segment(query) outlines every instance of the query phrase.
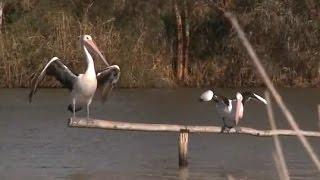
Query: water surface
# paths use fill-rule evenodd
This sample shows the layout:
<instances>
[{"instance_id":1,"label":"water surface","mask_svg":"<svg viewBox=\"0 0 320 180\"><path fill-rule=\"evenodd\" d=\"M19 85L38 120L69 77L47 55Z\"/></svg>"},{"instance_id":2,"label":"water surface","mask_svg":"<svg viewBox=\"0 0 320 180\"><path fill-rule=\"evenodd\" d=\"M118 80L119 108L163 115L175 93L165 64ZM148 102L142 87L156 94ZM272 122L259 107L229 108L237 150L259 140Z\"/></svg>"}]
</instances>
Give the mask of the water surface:
<instances>
[{"instance_id":1,"label":"water surface","mask_svg":"<svg viewBox=\"0 0 320 180\"><path fill-rule=\"evenodd\" d=\"M274 150L272 138L263 138L241 135L191 134L189 141L189 169L179 170L178 165L177 141L178 137L176 133L163 133L135 132L69 128L66 121L71 115L66 109L69 102L67 90L47 89L41 89L36 95L32 104L27 103L28 89L1 89L0 96L0 179L198 179L225 179L229 174L238 179L278 179L277 171L272 156ZM92 116L98 118L132 122L209 125L220 125L220 121L212 103L198 103L198 96L204 90L198 89L177 89L173 90L155 89L117 89L106 104L102 105L98 102L94 102L91 109ZM281 93L302 128L310 130L319 130L316 107L320 102L320 96L319 89L282 89ZM281 137L285 156L292 179L320 179L320 175L312 163L299 142L295 137ZM240 125L256 128L269 129L265 105L251 102L245 108L245 117ZM288 125L278 108L274 107L278 126L287 129ZM309 139L318 155L320 155L320 139L312 138ZM234 91L227 89L218 89L218 91L227 95L233 95ZM86 112L82 112L78 116L84 116ZM256 91L262 95L261 90Z\"/></svg>"}]
</instances>

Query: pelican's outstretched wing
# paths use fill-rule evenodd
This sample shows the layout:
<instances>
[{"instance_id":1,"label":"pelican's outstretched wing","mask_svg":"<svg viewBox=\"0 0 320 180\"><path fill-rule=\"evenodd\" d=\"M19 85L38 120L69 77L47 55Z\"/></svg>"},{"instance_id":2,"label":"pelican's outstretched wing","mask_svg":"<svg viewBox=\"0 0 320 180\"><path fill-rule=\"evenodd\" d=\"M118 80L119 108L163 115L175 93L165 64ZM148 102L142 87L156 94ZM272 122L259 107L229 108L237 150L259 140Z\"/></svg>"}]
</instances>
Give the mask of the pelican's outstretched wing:
<instances>
[{"instance_id":1,"label":"pelican's outstretched wing","mask_svg":"<svg viewBox=\"0 0 320 180\"><path fill-rule=\"evenodd\" d=\"M62 85L70 90L72 90L73 86L73 84L77 76L72 73L62 62L60 62L59 58L55 57L53 57L46 65L38 77L34 82L32 86L32 88L29 95L29 102L33 101L32 100L33 95L36 93L39 83L44 79L45 75L54 76Z\"/></svg>"},{"instance_id":2,"label":"pelican's outstretched wing","mask_svg":"<svg viewBox=\"0 0 320 180\"><path fill-rule=\"evenodd\" d=\"M104 103L111 92L115 85L119 79L120 75L120 69L118 65L112 65L101 71L97 72L98 91L99 94L102 101Z\"/></svg>"},{"instance_id":3,"label":"pelican's outstretched wing","mask_svg":"<svg viewBox=\"0 0 320 180\"><path fill-rule=\"evenodd\" d=\"M265 99L258 95L249 91L244 92L242 94L243 98L243 102L245 103L253 99L254 100L260 101L264 103L265 104L267 104L267 101Z\"/></svg>"}]
</instances>

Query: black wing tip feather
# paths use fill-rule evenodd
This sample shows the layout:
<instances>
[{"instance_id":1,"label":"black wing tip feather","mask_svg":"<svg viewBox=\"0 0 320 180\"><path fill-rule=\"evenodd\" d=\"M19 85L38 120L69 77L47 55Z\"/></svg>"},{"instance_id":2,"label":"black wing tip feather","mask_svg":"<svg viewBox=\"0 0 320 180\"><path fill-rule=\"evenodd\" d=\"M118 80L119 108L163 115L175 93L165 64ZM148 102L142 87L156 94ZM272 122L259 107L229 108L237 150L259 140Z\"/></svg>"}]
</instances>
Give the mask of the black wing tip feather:
<instances>
[{"instance_id":1,"label":"black wing tip feather","mask_svg":"<svg viewBox=\"0 0 320 180\"><path fill-rule=\"evenodd\" d=\"M32 88L29 94L29 104L30 102L31 104L33 95L36 93L38 86L45 77L46 75L53 76L65 87L69 89L70 90L72 90L73 86L73 82L76 77L60 60L58 57L54 57L50 59L50 60L46 65L32 84Z\"/></svg>"},{"instance_id":2,"label":"black wing tip feather","mask_svg":"<svg viewBox=\"0 0 320 180\"><path fill-rule=\"evenodd\" d=\"M73 105L71 104L69 104L67 109L71 112L73 112ZM83 107L78 106L78 108L76 105L75 110L75 112L77 112L83 109L81 108Z\"/></svg>"},{"instance_id":3,"label":"black wing tip feather","mask_svg":"<svg viewBox=\"0 0 320 180\"><path fill-rule=\"evenodd\" d=\"M32 82L32 88L28 96L28 99L29 103L32 103L32 98L33 96L36 92L39 79L39 78L43 78L41 76L41 71L40 74L39 74L37 79ZM44 68L46 68L46 67L48 64L49 62L50 64L54 61L59 60L59 58L57 57L53 57L53 59L52 57Z\"/></svg>"},{"instance_id":4,"label":"black wing tip feather","mask_svg":"<svg viewBox=\"0 0 320 180\"><path fill-rule=\"evenodd\" d=\"M243 100L245 103L252 99L263 102L265 104L267 104L267 101L262 97L261 96L250 91L246 91L242 93L241 93L243 97Z\"/></svg>"}]
</instances>

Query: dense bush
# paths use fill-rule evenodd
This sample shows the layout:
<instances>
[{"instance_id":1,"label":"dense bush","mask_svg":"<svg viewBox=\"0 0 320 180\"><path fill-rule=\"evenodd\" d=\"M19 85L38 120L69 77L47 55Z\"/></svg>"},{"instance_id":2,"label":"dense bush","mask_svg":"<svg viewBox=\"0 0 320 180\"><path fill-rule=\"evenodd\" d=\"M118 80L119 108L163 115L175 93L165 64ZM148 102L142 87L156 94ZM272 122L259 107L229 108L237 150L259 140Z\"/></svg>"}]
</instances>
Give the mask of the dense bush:
<instances>
[{"instance_id":1,"label":"dense bush","mask_svg":"<svg viewBox=\"0 0 320 180\"><path fill-rule=\"evenodd\" d=\"M190 16L190 53L189 76L183 83L176 81L172 68L172 60L175 55L176 27L174 14L171 1L156 0L152 1L142 0L94 0L58 0L54 1L46 0L13 0L5 1L4 22L0 36L0 68L4 75L0 77L1 87L25 87L29 86L30 81L40 70L50 57L57 56L64 60L65 64L78 73L84 71L85 65L77 36L84 34L90 34L112 64L117 64L122 68L120 87L170 87L178 85L193 86L216 86L220 87L245 86L261 86L262 82L256 74L245 50L227 21L212 5L221 6L217 1L188 1L188 8ZM267 0L231 1L226 9L235 13L274 82L279 86L320 87L320 17L312 18L304 1L296 0L290 2L278 0ZM55 81L48 81L42 85L50 88L58 85ZM97 70L103 64L97 60Z\"/></svg>"}]
</instances>

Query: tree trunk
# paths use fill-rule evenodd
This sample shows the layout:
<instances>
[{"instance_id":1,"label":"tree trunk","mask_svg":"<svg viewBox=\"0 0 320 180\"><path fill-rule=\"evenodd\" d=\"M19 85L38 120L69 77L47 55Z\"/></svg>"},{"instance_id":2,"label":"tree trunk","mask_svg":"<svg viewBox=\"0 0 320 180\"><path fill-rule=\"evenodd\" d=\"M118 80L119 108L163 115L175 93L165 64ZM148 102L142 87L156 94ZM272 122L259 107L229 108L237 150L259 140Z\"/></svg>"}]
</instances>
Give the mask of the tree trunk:
<instances>
[{"instance_id":1,"label":"tree trunk","mask_svg":"<svg viewBox=\"0 0 320 180\"><path fill-rule=\"evenodd\" d=\"M3 21L3 12L4 6L4 2L0 2L0 32L1 32Z\"/></svg>"},{"instance_id":2,"label":"tree trunk","mask_svg":"<svg viewBox=\"0 0 320 180\"><path fill-rule=\"evenodd\" d=\"M184 6L184 41L183 46L184 44L183 59L183 78L185 81L188 77L188 73L189 59L189 52L190 34L189 16L188 13L188 6L187 1L189 0L184 0L183 4Z\"/></svg>"},{"instance_id":3,"label":"tree trunk","mask_svg":"<svg viewBox=\"0 0 320 180\"><path fill-rule=\"evenodd\" d=\"M176 73L176 78L177 76L178 80L182 80L183 74L183 35L182 20L178 7L177 1L175 0L174 1L174 8L176 19L176 24L177 38L177 42L176 47L177 45L176 54L176 68L175 66Z\"/></svg>"}]
</instances>

